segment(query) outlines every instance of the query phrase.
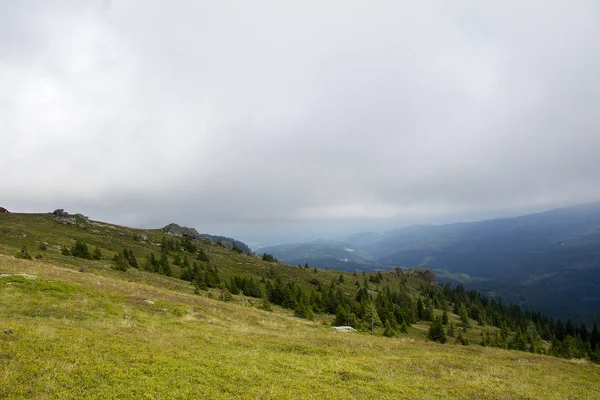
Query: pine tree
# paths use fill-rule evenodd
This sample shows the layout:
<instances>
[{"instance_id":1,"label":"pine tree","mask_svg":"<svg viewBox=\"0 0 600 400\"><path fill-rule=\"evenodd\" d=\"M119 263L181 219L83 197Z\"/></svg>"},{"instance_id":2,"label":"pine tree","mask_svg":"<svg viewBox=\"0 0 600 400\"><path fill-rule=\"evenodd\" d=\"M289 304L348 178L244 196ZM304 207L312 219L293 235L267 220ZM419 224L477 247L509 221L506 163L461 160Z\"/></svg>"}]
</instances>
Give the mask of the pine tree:
<instances>
[{"instance_id":1,"label":"pine tree","mask_svg":"<svg viewBox=\"0 0 600 400\"><path fill-rule=\"evenodd\" d=\"M454 337L455 333L455 326L453 322L452 321L449 325L448 330L448 336L453 337Z\"/></svg>"},{"instance_id":2,"label":"pine tree","mask_svg":"<svg viewBox=\"0 0 600 400\"><path fill-rule=\"evenodd\" d=\"M459 308L459 314L461 321L461 326L465 329L469 328L470 326L468 312L466 306L462 303Z\"/></svg>"},{"instance_id":3,"label":"pine tree","mask_svg":"<svg viewBox=\"0 0 600 400\"><path fill-rule=\"evenodd\" d=\"M435 317L430 327L428 334L428 339L434 341L441 343L446 343L447 339L446 338L446 334L444 330L442 322L441 317Z\"/></svg>"},{"instance_id":4,"label":"pine tree","mask_svg":"<svg viewBox=\"0 0 600 400\"><path fill-rule=\"evenodd\" d=\"M509 349L515 350L526 351L527 351L527 344L524 336L522 331L520 327L518 327L515 336L511 342L509 344Z\"/></svg>"},{"instance_id":5,"label":"pine tree","mask_svg":"<svg viewBox=\"0 0 600 400\"><path fill-rule=\"evenodd\" d=\"M389 337L394 337L398 336L398 332L394 329L393 328L389 322L389 321L386 320L385 325L385 329L383 333L384 336Z\"/></svg>"},{"instance_id":6,"label":"pine tree","mask_svg":"<svg viewBox=\"0 0 600 400\"><path fill-rule=\"evenodd\" d=\"M197 253L197 257L196 258L198 261L207 262L209 261L209 257L206 254L202 249L199 249Z\"/></svg>"},{"instance_id":7,"label":"pine tree","mask_svg":"<svg viewBox=\"0 0 600 400\"><path fill-rule=\"evenodd\" d=\"M600 345L600 334L597 323L595 321L593 327L591 334L590 335L590 341L591 349L594 351L599 348L600 348L599 343Z\"/></svg>"},{"instance_id":8,"label":"pine tree","mask_svg":"<svg viewBox=\"0 0 600 400\"><path fill-rule=\"evenodd\" d=\"M175 265L181 267L182 263L182 261L181 257L179 253L177 253L174 258L173 263Z\"/></svg>"},{"instance_id":9,"label":"pine tree","mask_svg":"<svg viewBox=\"0 0 600 400\"><path fill-rule=\"evenodd\" d=\"M400 332L403 333L407 334L408 332L408 325L405 320L403 320L400 326Z\"/></svg>"},{"instance_id":10,"label":"pine tree","mask_svg":"<svg viewBox=\"0 0 600 400\"><path fill-rule=\"evenodd\" d=\"M442 323L443 325L447 325L449 320L449 319L447 311L444 310L443 314L442 315Z\"/></svg>"},{"instance_id":11,"label":"pine tree","mask_svg":"<svg viewBox=\"0 0 600 400\"><path fill-rule=\"evenodd\" d=\"M378 314L375 304L372 300L367 300L364 307L365 311L364 312L364 321L370 331L373 332L375 331L375 328L381 325L381 320Z\"/></svg>"},{"instance_id":12,"label":"pine tree","mask_svg":"<svg viewBox=\"0 0 600 400\"><path fill-rule=\"evenodd\" d=\"M267 295L265 294L264 293L263 298L262 309L266 311L273 311Z\"/></svg>"},{"instance_id":13,"label":"pine tree","mask_svg":"<svg viewBox=\"0 0 600 400\"><path fill-rule=\"evenodd\" d=\"M129 264L127 260L124 256L123 253L119 252L113 257L113 260L115 264L114 268L118 270L123 272L127 271Z\"/></svg>"}]
</instances>

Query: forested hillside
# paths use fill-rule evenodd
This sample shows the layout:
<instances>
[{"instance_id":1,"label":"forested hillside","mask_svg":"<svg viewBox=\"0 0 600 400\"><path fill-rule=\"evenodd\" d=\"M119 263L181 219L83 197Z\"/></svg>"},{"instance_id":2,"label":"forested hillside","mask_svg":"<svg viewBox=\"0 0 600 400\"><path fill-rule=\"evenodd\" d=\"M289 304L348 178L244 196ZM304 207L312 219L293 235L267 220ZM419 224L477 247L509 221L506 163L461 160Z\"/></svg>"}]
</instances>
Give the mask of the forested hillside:
<instances>
[{"instance_id":1,"label":"forested hillside","mask_svg":"<svg viewBox=\"0 0 600 400\"><path fill-rule=\"evenodd\" d=\"M396 366L385 372L397 351L414 354L398 364L403 372L413 369L405 362L416 363L427 370L437 367L420 357L432 357L455 376L486 371L479 356L503 369L518 359L527 359L529 371L552 369L560 376L564 368L575 374L578 387L570 392L585 398L594 387L589 379L600 374L594 363L600 359L598 328L551 320L539 312L526 312L459 286L437 284L429 270L396 268L379 273L354 273L325 270L307 266L293 266L248 254L235 247L166 234L161 230L140 230L93 221L82 215L6 214L0 215L0 298L3 304L1 346L4 384L0 392L5 397L41 396L42 392L57 394L93 396L103 390L110 390L110 397L174 392L163 385L175 369L185 376L201 374L206 387L201 390L180 380L182 393L209 396L238 393L235 385L226 384L221 378L240 380L250 366L238 358L248 352L280 360L282 371L260 363L252 367L257 380L250 388L256 393L276 375L304 366L327 372L335 358L344 353L346 366L334 373L334 381L318 381L305 374L294 385L302 396L308 386L327 397L340 397L349 389L373 397L375 386L393 396L422 395L424 390L445 397L463 397L465 393L488 395L508 391L515 397L545 393L551 398L558 393L538 386L535 375L509 390L506 384L522 372L513 366L501 374L504 383L481 382L469 389L446 375L448 385L399 377ZM116 338L92 350L86 343L98 343L106 333ZM101 361L99 352L118 355L114 365ZM336 333L331 326L351 326L359 333ZM579 364L562 364L557 357L583 359ZM141 356L132 349L142 346L156 361ZM49 382L42 373L52 367L57 378ZM400 388L390 383L403 378L409 387ZM153 383L144 385L139 373L152 377ZM188 343L209 343L213 351L200 347ZM47 349L41 364L38 355L41 348ZM141 381L130 386L123 383L132 379ZM361 366L370 365L373 372L363 371ZM449 391L450 387L463 387L457 392ZM231 349L239 349L235 357Z\"/></svg>"}]
</instances>

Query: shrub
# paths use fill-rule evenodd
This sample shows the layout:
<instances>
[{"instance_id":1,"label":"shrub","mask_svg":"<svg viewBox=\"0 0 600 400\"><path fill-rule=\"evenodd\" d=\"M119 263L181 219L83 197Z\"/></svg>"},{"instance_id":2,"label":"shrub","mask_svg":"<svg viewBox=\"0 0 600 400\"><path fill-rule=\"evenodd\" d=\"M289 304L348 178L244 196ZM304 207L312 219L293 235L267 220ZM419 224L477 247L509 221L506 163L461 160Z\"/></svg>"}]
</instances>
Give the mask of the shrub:
<instances>
[{"instance_id":1,"label":"shrub","mask_svg":"<svg viewBox=\"0 0 600 400\"><path fill-rule=\"evenodd\" d=\"M66 256L70 256L71 254L70 250L67 246L63 245L62 247L61 245L61 254Z\"/></svg>"},{"instance_id":2,"label":"shrub","mask_svg":"<svg viewBox=\"0 0 600 400\"><path fill-rule=\"evenodd\" d=\"M210 261L209 260L209 259L205 252L201 249L199 249L197 255L196 259L199 261L206 262Z\"/></svg>"},{"instance_id":3,"label":"shrub","mask_svg":"<svg viewBox=\"0 0 600 400\"><path fill-rule=\"evenodd\" d=\"M32 259L32 258L27 249L25 245L23 245L23 246L19 252L15 255L16 258L25 259Z\"/></svg>"},{"instance_id":4,"label":"shrub","mask_svg":"<svg viewBox=\"0 0 600 400\"><path fill-rule=\"evenodd\" d=\"M102 259L102 252L100 248L96 246L94 250L93 258L94 260L98 260Z\"/></svg>"},{"instance_id":5,"label":"shrub","mask_svg":"<svg viewBox=\"0 0 600 400\"><path fill-rule=\"evenodd\" d=\"M88 247L86 243L82 241L77 241L74 246L70 249L70 254L73 256L86 259L91 259L92 257L89 251Z\"/></svg>"},{"instance_id":6,"label":"shrub","mask_svg":"<svg viewBox=\"0 0 600 400\"><path fill-rule=\"evenodd\" d=\"M459 333L456 340L456 343L459 344L466 346L470 344L468 340L464 337L463 337L461 332L459 330Z\"/></svg>"},{"instance_id":7,"label":"shrub","mask_svg":"<svg viewBox=\"0 0 600 400\"><path fill-rule=\"evenodd\" d=\"M271 254L263 253L262 260L268 262L275 262L278 260Z\"/></svg>"}]
</instances>

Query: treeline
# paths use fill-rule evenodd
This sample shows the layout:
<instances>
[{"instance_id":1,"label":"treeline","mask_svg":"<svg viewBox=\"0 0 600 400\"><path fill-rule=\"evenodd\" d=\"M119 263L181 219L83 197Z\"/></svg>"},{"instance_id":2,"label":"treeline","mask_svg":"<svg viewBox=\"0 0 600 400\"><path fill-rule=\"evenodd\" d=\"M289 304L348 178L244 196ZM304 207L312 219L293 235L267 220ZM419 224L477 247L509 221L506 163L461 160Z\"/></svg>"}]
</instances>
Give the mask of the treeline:
<instances>
[{"instance_id":1,"label":"treeline","mask_svg":"<svg viewBox=\"0 0 600 400\"><path fill-rule=\"evenodd\" d=\"M181 272L179 278L192 282L197 292L211 288L220 288L220 300L230 300L234 294L262 299L262 308L269 310L273 304L292 310L296 316L313 320L316 314L328 314L336 316L332 324L339 326L346 325L365 332L382 329L385 336L396 336L407 331L411 325L420 321L431 321L428 339L444 343L455 337L455 342L466 345L471 343L465 337L473 320L479 326L491 325L499 329L492 331L482 331L478 345L488 346L570 358L583 358L600 363L600 335L597 323L590 329L585 324L575 325L569 320L565 323L551 319L542 313L522 309L515 305L504 304L501 299L489 298L473 290L467 290L461 285L421 285L418 294L408 292L405 278L393 285L386 284L389 276L380 272L363 276L362 285L354 273L356 290L349 294L342 273L328 284L321 283L316 277L309 280L310 287L284 281L276 272L273 265L265 277L235 276L229 279L222 279L216 266L210 264L208 255L187 237L177 238L164 238L161 242L159 254L150 253L144 263L139 263L132 249L125 248L113 257L115 268L124 271L130 268L142 268L149 271L169 276L174 275L170 257ZM103 256L97 247L92 253L84 242L77 242L71 247L62 246L62 254L90 259L99 259ZM460 323L449 322L449 312L459 315ZM275 258L265 253L262 258L268 262L276 262ZM395 272L394 276L402 277L401 272ZM547 351L544 341L551 344ZM377 287L375 291L371 290L370 285ZM441 315L433 310L442 310Z\"/></svg>"},{"instance_id":2,"label":"treeline","mask_svg":"<svg viewBox=\"0 0 600 400\"><path fill-rule=\"evenodd\" d=\"M559 320L555 321L542 313L529 310L523 310L518 306L504 304L501 299L495 299L486 297L474 290L467 290L461 285L453 287L449 283L441 286L422 287L421 292L425 298L424 303L447 312L451 310L462 318L459 327L449 326L447 330L451 333L465 331L470 328L469 319L475 320L481 326L490 325L500 329L492 333L486 332L482 333L480 344L484 346L489 346L557 356L567 358L585 358L595 362L600 362L600 333L596 322L590 330L586 324L574 325L570 319L565 323ZM550 350L546 351L542 341L551 342ZM423 319L428 319L426 312Z\"/></svg>"}]
</instances>

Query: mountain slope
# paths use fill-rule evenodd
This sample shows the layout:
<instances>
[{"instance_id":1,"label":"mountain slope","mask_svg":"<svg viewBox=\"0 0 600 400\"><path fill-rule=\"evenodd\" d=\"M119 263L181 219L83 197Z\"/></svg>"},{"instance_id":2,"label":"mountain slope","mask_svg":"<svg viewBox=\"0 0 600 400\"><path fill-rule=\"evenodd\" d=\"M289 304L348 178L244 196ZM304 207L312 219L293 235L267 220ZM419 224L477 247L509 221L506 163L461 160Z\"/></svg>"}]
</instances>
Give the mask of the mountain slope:
<instances>
[{"instance_id":1,"label":"mountain slope","mask_svg":"<svg viewBox=\"0 0 600 400\"><path fill-rule=\"evenodd\" d=\"M483 291L494 291L510 301L542 310L556 317L564 318L568 316L589 322L600 319L600 203L594 203L512 218L434 226L416 226L385 233L378 241L366 245L364 250L372 255L381 264L411 267L422 266L435 270L466 274L473 277L485 278L464 283Z\"/></svg>"},{"instance_id":2,"label":"mountain slope","mask_svg":"<svg viewBox=\"0 0 600 400\"><path fill-rule=\"evenodd\" d=\"M58 222L47 215L0 215L0 390L0 398L406 398L595 398L600 368L591 363L478 346L444 345L424 341L428 322L422 321L410 328L408 335L396 340L369 333L340 333L329 328L330 316L319 317L315 322L297 318L288 310L274 306L273 313L260 309L261 301L240 295L227 302L215 300L222 293L217 288L195 294L190 282L134 268L123 272L115 270L111 257L123 248L132 248L138 259L161 248L158 244L168 237L159 230L140 230L96 222L76 224ZM224 277L242 273L257 277L275 274L281 279L308 286L315 277L328 286L338 279L340 272L308 270L276 263L265 263L255 257L230 251L215 245L199 244ZM61 245L72 245L77 239L103 251L100 261L61 255ZM353 274L343 274L346 281L338 286L349 293L355 287ZM474 327L467 332L472 341L493 327ZM24 247L35 257L30 260L15 257ZM383 284L400 285L391 275L385 274Z\"/></svg>"},{"instance_id":3,"label":"mountain slope","mask_svg":"<svg viewBox=\"0 0 600 400\"><path fill-rule=\"evenodd\" d=\"M359 233L348 238L347 243L323 244L318 241L310 243L276 246L265 249L283 260L293 263L308 262L312 265L345 270L372 270L400 266L409 268L422 267L434 270L439 280L460 282L479 291L502 297L505 301L542 311L554 317L591 323L600 319L600 203L592 203L510 218L441 225L418 225L382 233ZM345 248L353 248L355 257L343 262Z\"/></svg>"}]
</instances>

